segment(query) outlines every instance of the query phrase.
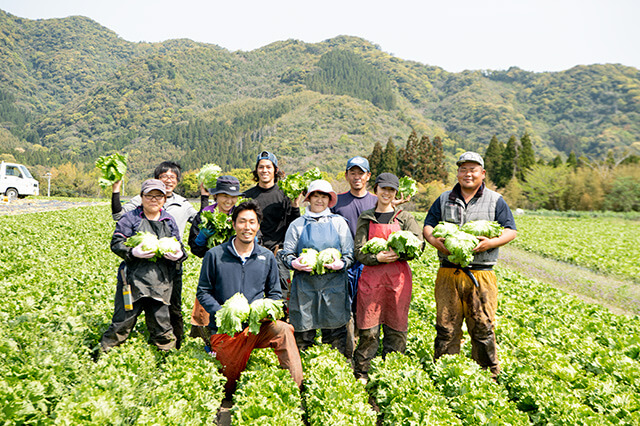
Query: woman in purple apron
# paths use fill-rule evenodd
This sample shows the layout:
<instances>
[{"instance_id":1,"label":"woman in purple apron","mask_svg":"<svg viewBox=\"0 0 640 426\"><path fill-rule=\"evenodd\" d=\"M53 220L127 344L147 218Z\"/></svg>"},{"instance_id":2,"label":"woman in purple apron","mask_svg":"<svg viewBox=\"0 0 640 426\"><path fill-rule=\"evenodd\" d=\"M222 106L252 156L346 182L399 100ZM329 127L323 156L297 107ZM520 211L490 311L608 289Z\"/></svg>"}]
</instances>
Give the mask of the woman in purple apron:
<instances>
[{"instance_id":1,"label":"woman in purple apron","mask_svg":"<svg viewBox=\"0 0 640 426\"><path fill-rule=\"evenodd\" d=\"M381 173L376 180L373 188L379 200L374 209L364 211L358 219L355 240L355 256L364 266L358 284L358 292L356 312L356 322L359 332L359 343L354 355L354 370L357 378L367 380L371 361L377 352L379 346L380 324L383 328L383 356L390 352L404 352L406 347L409 308L412 289L412 273L407 261L400 259L396 253L391 250L381 252L376 255L359 251L367 241L375 237L386 239L393 232L400 230L411 231L422 241L422 229L413 216L408 212L402 210L393 204L399 185L398 177L390 173Z\"/></svg>"},{"instance_id":2,"label":"woman in purple apron","mask_svg":"<svg viewBox=\"0 0 640 426\"><path fill-rule=\"evenodd\" d=\"M346 326L350 317L347 268L353 263L353 240L347 223L341 216L331 213L330 208L337 202L337 196L329 183L323 180L317 180L310 183L305 201L310 203L305 214L291 223L286 233L283 249L279 254L284 264L294 271L291 287L289 306L289 321L295 329L294 333L299 350L304 350L315 342L316 332L319 328L322 333L322 342L329 344L344 354L346 342ZM324 265L327 270L325 274L314 274L312 266L303 263L300 257L304 248L310 248L319 251L329 248L336 248L341 254L341 258Z\"/></svg>"}]
</instances>

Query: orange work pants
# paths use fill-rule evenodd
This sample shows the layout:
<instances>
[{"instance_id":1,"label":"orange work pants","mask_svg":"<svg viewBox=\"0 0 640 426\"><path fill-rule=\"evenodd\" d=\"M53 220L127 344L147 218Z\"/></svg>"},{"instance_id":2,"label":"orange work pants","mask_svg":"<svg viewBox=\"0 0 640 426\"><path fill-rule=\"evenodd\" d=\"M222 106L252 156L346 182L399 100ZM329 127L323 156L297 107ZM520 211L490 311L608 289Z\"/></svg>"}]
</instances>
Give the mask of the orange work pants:
<instances>
[{"instance_id":1,"label":"orange work pants","mask_svg":"<svg viewBox=\"0 0 640 426\"><path fill-rule=\"evenodd\" d=\"M216 355L216 359L222 363L222 372L228 380L225 388L228 394L234 392L237 381L241 373L245 369L253 348L272 348L277 356L282 367L290 371L292 378L299 387L302 382L302 368L300 356L293 332L294 328L289 324L278 320L276 321L267 321L262 324L258 335L249 333L248 328L232 337L226 334L215 334L211 336L211 348Z\"/></svg>"}]
</instances>

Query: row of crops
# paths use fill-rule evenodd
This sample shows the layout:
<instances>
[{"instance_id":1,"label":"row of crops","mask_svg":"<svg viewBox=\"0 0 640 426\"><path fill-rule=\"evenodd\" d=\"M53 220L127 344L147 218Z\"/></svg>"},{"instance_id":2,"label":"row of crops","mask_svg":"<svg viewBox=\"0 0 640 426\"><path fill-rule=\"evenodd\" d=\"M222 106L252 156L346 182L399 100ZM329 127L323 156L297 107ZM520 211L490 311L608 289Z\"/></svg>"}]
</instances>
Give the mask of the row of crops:
<instances>
[{"instance_id":1,"label":"row of crops","mask_svg":"<svg viewBox=\"0 0 640 426\"><path fill-rule=\"evenodd\" d=\"M302 391L296 387L270 350L255 351L247 369L240 378L232 410L232 424L290 425L295 424L325 425L426 424L555 424L640 425L640 319L613 315L601 307L586 304L508 269L498 269L500 292L497 332L503 371L497 384L469 359L470 344L463 345L463 354L432 362L435 313L433 281L437 268L434 251L428 250L421 259L413 262L414 286L407 353L375 359L367 388L355 380L344 357L324 346L315 347L302 354L305 379ZM213 424L224 394L216 363L193 338L180 350L164 356L146 343L144 321L139 322L127 343L105 355L96 358L97 341L110 322L118 259L107 247L114 226L107 207L101 206L0 218L0 367L0 424ZM187 319L192 306L200 261L192 256L185 266L184 314ZM605 219L598 225L603 236L613 227ZM581 243L571 235L557 235L557 240ZM526 223L521 238L526 241L531 234Z\"/></svg>"},{"instance_id":2,"label":"row of crops","mask_svg":"<svg viewBox=\"0 0 640 426\"><path fill-rule=\"evenodd\" d=\"M545 256L588 268L592 270L614 275L640 284L640 221L614 217L589 217L529 216L525 215L517 217L518 237L512 244L520 248Z\"/></svg>"}]
</instances>

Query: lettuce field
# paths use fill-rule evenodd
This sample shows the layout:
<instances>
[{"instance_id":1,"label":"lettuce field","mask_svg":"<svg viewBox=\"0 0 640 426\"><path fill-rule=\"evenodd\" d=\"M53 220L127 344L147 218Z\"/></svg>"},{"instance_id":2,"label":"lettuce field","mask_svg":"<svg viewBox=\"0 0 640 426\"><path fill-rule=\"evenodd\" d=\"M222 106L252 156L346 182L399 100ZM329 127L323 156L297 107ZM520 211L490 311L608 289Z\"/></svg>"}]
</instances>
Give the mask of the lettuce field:
<instances>
[{"instance_id":1,"label":"lettuce field","mask_svg":"<svg viewBox=\"0 0 640 426\"><path fill-rule=\"evenodd\" d=\"M302 354L305 379L302 391L297 388L269 350L255 351L235 393L230 423L241 425L456 425L502 424L521 425L640 425L640 318L615 315L601 307L588 304L506 268L497 268L500 290L497 335L503 372L496 384L469 359L470 344L463 344L463 354L432 361L435 313L433 282L437 268L434 250L428 249L420 259L413 261L414 285L407 353L375 359L367 387L354 380L349 366L342 356L324 346L314 347ZM115 275L119 260L108 248L114 226L108 206L93 206L60 211L0 217L0 424L215 424L223 396L223 380L212 357L205 354L200 341L189 338L181 350L163 356L147 344L144 321L140 321L127 342L106 355L96 358L98 339L109 324L113 306ZM520 247L592 269L636 280L638 275L638 223L599 219L517 218L521 233L516 241ZM185 265L183 301L185 318L189 319L201 260L191 256Z\"/></svg>"}]
</instances>

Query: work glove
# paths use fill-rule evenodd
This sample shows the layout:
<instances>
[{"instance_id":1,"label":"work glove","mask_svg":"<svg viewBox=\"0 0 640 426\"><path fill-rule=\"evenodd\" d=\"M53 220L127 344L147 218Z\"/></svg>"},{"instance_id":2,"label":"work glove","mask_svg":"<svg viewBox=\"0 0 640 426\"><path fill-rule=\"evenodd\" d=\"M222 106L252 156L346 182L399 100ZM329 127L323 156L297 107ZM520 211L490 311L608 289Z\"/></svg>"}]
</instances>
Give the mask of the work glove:
<instances>
[{"instance_id":1,"label":"work glove","mask_svg":"<svg viewBox=\"0 0 640 426\"><path fill-rule=\"evenodd\" d=\"M214 231L207 228L202 228L197 236L194 241L196 245L203 247L207 246L208 239L214 234Z\"/></svg>"},{"instance_id":2,"label":"work glove","mask_svg":"<svg viewBox=\"0 0 640 426\"><path fill-rule=\"evenodd\" d=\"M341 259L338 259L333 262L329 264L324 264L323 266L328 269L338 271L338 270L342 270L344 268L345 264Z\"/></svg>"},{"instance_id":3,"label":"work glove","mask_svg":"<svg viewBox=\"0 0 640 426\"><path fill-rule=\"evenodd\" d=\"M180 249L179 249L175 252L168 252L164 253L163 257L171 261L176 261L182 258L183 256L183 251Z\"/></svg>"},{"instance_id":4,"label":"work glove","mask_svg":"<svg viewBox=\"0 0 640 426\"><path fill-rule=\"evenodd\" d=\"M133 248L131 252L132 256L142 259L150 259L154 257L156 253L155 251L151 250L145 250L142 248L142 244L139 245Z\"/></svg>"},{"instance_id":5,"label":"work glove","mask_svg":"<svg viewBox=\"0 0 640 426\"><path fill-rule=\"evenodd\" d=\"M300 258L296 258L296 259L292 261L292 267L297 270L303 272L310 272L314 269L312 267L306 264L302 263L301 264Z\"/></svg>"}]
</instances>

